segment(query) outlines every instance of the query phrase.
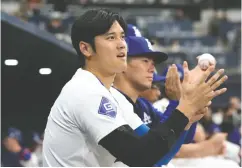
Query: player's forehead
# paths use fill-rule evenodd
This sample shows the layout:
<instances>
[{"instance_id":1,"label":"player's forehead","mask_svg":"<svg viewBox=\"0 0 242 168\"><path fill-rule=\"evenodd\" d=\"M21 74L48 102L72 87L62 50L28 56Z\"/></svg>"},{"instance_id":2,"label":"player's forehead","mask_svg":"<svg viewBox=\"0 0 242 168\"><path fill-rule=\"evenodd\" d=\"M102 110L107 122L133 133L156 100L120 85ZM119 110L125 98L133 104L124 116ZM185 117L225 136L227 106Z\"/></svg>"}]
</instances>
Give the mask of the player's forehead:
<instances>
[{"instance_id":1,"label":"player's forehead","mask_svg":"<svg viewBox=\"0 0 242 168\"><path fill-rule=\"evenodd\" d=\"M146 60L154 61L155 58L153 56L147 55L139 55L135 56L131 58L130 57L131 63L133 59L134 61L132 62L136 62L139 63L139 61Z\"/></svg>"},{"instance_id":2,"label":"player's forehead","mask_svg":"<svg viewBox=\"0 0 242 168\"><path fill-rule=\"evenodd\" d=\"M120 35L118 34L125 34L124 30L123 29L119 23L119 22L115 20L109 30L105 33L104 34L104 35L108 35L112 34L116 35L116 34Z\"/></svg>"}]
</instances>

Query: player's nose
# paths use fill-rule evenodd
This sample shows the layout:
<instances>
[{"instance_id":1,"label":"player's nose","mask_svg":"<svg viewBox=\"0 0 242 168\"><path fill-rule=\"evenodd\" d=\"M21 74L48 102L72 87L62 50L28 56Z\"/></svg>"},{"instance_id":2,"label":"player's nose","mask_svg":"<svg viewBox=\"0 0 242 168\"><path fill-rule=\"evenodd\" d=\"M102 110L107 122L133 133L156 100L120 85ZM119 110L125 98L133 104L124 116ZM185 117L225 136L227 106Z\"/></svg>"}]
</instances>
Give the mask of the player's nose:
<instances>
[{"instance_id":1,"label":"player's nose","mask_svg":"<svg viewBox=\"0 0 242 168\"><path fill-rule=\"evenodd\" d=\"M119 50L123 50L127 48L127 45L125 40L121 38L118 40L117 47Z\"/></svg>"}]
</instances>

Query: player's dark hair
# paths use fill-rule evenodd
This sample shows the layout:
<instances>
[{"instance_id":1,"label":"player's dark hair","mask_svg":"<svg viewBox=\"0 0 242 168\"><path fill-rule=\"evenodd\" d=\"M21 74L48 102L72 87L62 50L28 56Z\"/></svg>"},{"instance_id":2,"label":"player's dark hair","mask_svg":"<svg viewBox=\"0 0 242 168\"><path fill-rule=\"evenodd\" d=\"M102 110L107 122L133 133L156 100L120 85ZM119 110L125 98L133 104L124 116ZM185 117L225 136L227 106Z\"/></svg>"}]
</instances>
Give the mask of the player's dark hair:
<instances>
[{"instance_id":1,"label":"player's dark hair","mask_svg":"<svg viewBox=\"0 0 242 168\"><path fill-rule=\"evenodd\" d=\"M107 9L91 9L93 10L89 10L79 17L74 23L72 27L71 34L72 44L75 49L77 53L80 57L82 65L86 64L85 63L85 57L80 50L79 45L80 41L83 41L90 44L95 52L95 48L94 41L95 36L105 34L111 27L114 22L117 21L126 33L127 27L126 23L124 20L122 16L117 13L111 11Z\"/></svg>"}]
</instances>

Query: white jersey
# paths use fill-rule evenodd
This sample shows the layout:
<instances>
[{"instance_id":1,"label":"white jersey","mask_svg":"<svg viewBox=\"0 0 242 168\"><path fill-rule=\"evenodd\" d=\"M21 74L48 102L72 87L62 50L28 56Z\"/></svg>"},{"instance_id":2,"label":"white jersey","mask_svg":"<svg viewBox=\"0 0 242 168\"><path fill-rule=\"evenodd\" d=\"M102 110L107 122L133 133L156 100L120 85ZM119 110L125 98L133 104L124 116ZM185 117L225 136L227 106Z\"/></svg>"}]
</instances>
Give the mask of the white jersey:
<instances>
[{"instance_id":1,"label":"white jersey","mask_svg":"<svg viewBox=\"0 0 242 168\"><path fill-rule=\"evenodd\" d=\"M45 131L43 145L43 166L52 166L56 167L63 166L73 167L76 166L80 167L89 166L112 166L116 159L113 155L111 155L108 151L98 144L99 141L114 130L123 125L129 124L131 120L134 121L130 126L134 129L141 125L142 121L138 119L138 116L134 114L132 105L115 89L110 89L110 91L104 87L98 79L91 73L82 69L78 69L76 73L73 77L63 88L59 96L53 106L49 115L47 125ZM122 109L120 106L119 102L122 103ZM115 96L111 95L115 92Z\"/></svg>"}]
</instances>

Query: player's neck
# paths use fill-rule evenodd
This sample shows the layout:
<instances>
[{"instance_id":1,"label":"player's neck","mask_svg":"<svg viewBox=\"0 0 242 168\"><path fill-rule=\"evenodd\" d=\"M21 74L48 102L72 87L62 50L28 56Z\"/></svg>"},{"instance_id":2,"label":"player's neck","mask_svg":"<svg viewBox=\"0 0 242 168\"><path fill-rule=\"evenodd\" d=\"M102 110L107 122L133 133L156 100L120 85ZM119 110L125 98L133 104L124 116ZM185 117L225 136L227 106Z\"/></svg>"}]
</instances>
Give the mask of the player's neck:
<instances>
[{"instance_id":1,"label":"player's neck","mask_svg":"<svg viewBox=\"0 0 242 168\"><path fill-rule=\"evenodd\" d=\"M115 79L114 83L114 87L116 88L125 94L126 94L135 104L139 96L139 92L134 89L136 88L131 87L133 86L128 83L129 82L123 81L118 81Z\"/></svg>"},{"instance_id":2,"label":"player's neck","mask_svg":"<svg viewBox=\"0 0 242 168\"><path fill-rule=\"evenodd\" d=\"M88 66L84 68L86 70L90 72L95 75L102 84L109 90L114 81L114 79L116 75L117 74L112 74L103 72L98 69L89 67Z\"/></svg>"}]
</instances>

